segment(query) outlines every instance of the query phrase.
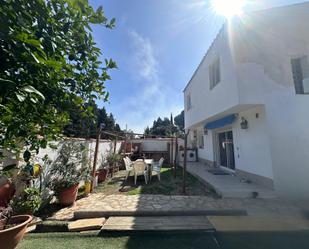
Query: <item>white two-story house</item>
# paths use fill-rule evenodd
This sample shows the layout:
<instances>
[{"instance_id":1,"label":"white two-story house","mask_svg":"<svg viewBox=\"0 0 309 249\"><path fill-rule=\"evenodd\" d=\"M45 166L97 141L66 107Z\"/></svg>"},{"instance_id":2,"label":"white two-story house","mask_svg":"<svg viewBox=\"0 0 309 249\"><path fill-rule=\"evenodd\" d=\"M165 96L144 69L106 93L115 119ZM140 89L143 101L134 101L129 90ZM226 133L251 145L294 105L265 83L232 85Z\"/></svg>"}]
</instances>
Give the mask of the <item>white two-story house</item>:
<instances>
[{"instance_id":1,"label":"white two-story house","mask_svg":"<svg viewBox=\"0 0 309 249\"><path fill-rule=\"evenodd\" d=\"M275 189L279 195L300 198L309 197L309 23L309 3L304 3L245 14L226 23L222 28L184 90L185 114L185 129L190 130L189 137L189 145L198 147L198 157L201 162L233 172L237 175L258 183Z\"/></svg>"}]
</instances>

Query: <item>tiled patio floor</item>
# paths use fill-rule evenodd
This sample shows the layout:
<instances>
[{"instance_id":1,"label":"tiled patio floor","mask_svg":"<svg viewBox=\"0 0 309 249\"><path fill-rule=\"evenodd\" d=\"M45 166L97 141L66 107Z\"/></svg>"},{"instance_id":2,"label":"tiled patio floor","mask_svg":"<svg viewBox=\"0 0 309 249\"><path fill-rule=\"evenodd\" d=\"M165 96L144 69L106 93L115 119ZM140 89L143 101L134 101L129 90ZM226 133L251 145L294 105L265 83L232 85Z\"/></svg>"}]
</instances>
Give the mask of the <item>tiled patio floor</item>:
<instances>
[{"instance_id":1,"label":"tiled patio floor","mask_svg":"<svg viewBox=\"0 0 309 249\"><path fill-rule=\"evenodd\" d=\"M203 182L210 184L215 190L219 194L223 197L228 198L251 198L254 192L258 193L258 197L263 198L274 198L276 197L274 189L269 189L265 187L258 185L254 183L250 183L242 182L240 178L231 174L232 175L215 175L207 171L209 168L201 162L187 162L187 171L199 179Z\"/></svg>"}]
</instances>

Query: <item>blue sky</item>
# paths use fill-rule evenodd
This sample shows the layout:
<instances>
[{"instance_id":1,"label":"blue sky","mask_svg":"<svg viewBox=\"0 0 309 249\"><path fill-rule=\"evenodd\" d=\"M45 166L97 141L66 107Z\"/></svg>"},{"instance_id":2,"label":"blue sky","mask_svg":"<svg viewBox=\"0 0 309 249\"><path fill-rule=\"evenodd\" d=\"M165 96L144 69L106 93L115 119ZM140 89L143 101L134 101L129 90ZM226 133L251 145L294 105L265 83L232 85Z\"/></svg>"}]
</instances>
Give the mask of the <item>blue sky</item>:
<instances>
[{"instance_id":1,"label":"blue sky","mask_svg":"<svg viewBox=\"0 0 309 249\"><path fill-rule=\"evenodd\" d=\"M94 39L103 52L102 58L113 58L117 63L119 69L110 72L112 79L105 85L110 93L110 99L108 103L98 102L100 107L105 106L108 111L113 113L116 120L124 130L126 125L136 132L142 132L147 125L151 126L154 119L158 117L169 117L172 112L175 117L183 108L183 96L182 91L194 72L220 28L224 22L224 18L215 14L211 9L208 0L90 0L91 5L95 7L103 5L107 18L116 17L116 28L112 30L107 30L101 26L94 27ZM298 0L249 0L245 10L255 10L302 2Z\"/></svg>"}]
</instances>

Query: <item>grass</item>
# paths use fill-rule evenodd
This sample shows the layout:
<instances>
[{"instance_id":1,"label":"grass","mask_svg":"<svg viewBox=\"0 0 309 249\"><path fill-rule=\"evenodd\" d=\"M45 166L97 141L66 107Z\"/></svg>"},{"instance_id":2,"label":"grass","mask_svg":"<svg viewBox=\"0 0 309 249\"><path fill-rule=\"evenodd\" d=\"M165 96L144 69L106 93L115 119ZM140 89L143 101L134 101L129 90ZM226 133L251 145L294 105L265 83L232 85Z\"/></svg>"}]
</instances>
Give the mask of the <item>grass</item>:
<instances>
[{"instance_id":1,"label":"grass","mask_svg":"<svg viewBox=\"0 0 309 249\"><path fill-rule=\"evenodd\" d=\"M202 237L198 237L190 235L182 237L175 235L165 236L167 235L140 235L116 237L98 237L95 235L90 234L68 233L48 233L43 234L28 234L16 249L69 249L73 248L84 249L88 248L105 249L152 249L156 248L165 249L175 248L180 249L195 248L203 248L211 243L215 246L214 241L209 236ZM208 247L212 249L217 247Z\"/></svg>"},{"instance_id":2,"label":"grass","mask_svg":"<svg viewBox=\"0 0 309 249\"><path fill-rule=\"evenodd\" d=\"M274 233L238 233L222 234L220 233L215 235L204 233L197 233L179 234L138 234L129 236L113 237L99 237L95 234L89 233L82 234L78 233L53 233L31 234L26 235L24 239L16 249L68 249L73 248L84 249L88 248L105 249L156 249L154 248L167 249L173 248L182 249L266 249L307 249L309 242L309 231L304 232Z\"/></svg>"},{"instance_id":3,"label":"grass","mask_svg":"<svg viewBox=\"0 0 309 249\"><path fill-rule=\"evenodd\" d=\"M102 192L106 194L124 194L129 195L148 194L175 195L183 195L182 188L182 169L178 168L176 172L176 179L174 176L174 171L169 167L163 167L161 170L161 181L158 181L157 176L153 176L151 182L146 185L144 181L143 176L139 177L137 185L134 184L133 176L130 176L126 182L125 179L125 171L120 171L114 175L113 179L108 179L106 182L99 184L95 191L98 192ZM193 176L191 174L187 173L186 195L205 195L215 197L217 197L214 191L208 186L206 186Z\"/></svg>"}]
</instances>

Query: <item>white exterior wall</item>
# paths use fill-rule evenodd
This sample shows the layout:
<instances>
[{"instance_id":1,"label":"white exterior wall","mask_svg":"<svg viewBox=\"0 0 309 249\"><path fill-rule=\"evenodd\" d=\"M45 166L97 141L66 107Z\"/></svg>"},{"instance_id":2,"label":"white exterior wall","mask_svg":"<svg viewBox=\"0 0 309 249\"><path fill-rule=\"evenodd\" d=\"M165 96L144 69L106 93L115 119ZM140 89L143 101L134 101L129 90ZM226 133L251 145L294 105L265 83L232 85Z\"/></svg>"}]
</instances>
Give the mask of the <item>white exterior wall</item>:
<instances>
[{"instance_id":1,"label":"white exterior wall","mask_svg":"<svg viewBox=\"0 0 309 249\"><path fill-rule=\"evenodd\" d=\"M206 67L201 66L183 93L191 92L192 110L185 111L186 128L202 127L205 123L219 118L225 115L233 113L245 116L250 126L247 130L240 130L239 118L233 125L233 132L235 144L235 158L236 168L255 174L273 179L275 189L279 195L295 198L309 198L309 190L309 95L296 95L292 76L291 59L309 55L309 3L295 5L263 11L247 15L240 22L236 20L229 28L229 45L226 50L219 46L224 40L216 40L201 65L208 65L211 61L211 54L220 53L222 59L221 70L222 78L230 78L230 84L222 81L213 90L209 92L208 72ZM205 138L205 150L199 150L199 156L206 159L211 160L213 152L207 149L206 141L213 143L211 139ZM254 108L261 108L259 112L260 117L256 120ZM233 77L227 77L226 72L230 72ZM231 57L227 56L228 50L232 53ZM225 94L227 98L221 98ZM229 62L224 65L224 61Z\"/></svg>"},{"instance_id":2,"label":"white exterior wall","mask_svg":"<svg viewBox=\"0 0 309 249\"><path fill-rule=\"evenodd\" d=\"M145 151L167 151L168 149L168 142L171 142L166 140L161 140L155 139L157 140L152 140L144 139L146 140L142 140L142 150Z\"/></svg>"},{"instance_id":3,"label":"white exterior wall","mask_svg":"<svg viewBox=\"0 0 309 249\"><path fill-rule=\"evenodd\" d=\"M50 143L57 148L55 149L54 149L48 146L48 147L44 149L40 149L38 154L34 156L31 160L35 163L38 163L43 164L42 158L43 159L46 154L50 160L54 161L58 155L58 152L60 148L60 143L62 143L58 141L54 141ZM105 140L101 140L100 142L98 156L97 167L101 166L102 161L106 159L107 155L112 152L113 152L114 148L114 143L113 141ZM91 166L93 164L94 154L95 149L96 141L95 139L88 140L80 139L74 139L70 141L75 141L77 142L75 143L84 143L86 147L88 150L90 162ZM17 160L8 158L4 160L3 166L6 166L10 164L16 163L16 161ZM121 147L121 141L118 141L116 145L116 152L120 152L119 151ZM25 163L22 160L21 164Z\"/></svg>"},{"instance_id":4,"label":"white exterior wall","mask_svg":"<svg viewBox=\"0 0 309 249\"><path fill-rule=\"evenodd\" d=\"M271 158L270 150L269 137L267 126L265 111L263 106L250 109L246 111L239 113L239 116L233 125L233 131L235 163L237 169L268 178L273 179L272 165ZM241 121L241 117L244 117L248 122L248 129L241 129L240 123ZM256 114L258 114L258 118L256 118Z\"/></svg>"},{"instance_id":5,"label":"white exterior wall","mask_svg":"<svg viewBox=\"0 0 309 249\"><path fill-rule=\"evenodd\" d=\"M239 113L237 119L230 128L233 132L235 165L237 169L257 175L273 179L272 164L270 150L269 136L267 126L265 110L263 106L259 106ZM207 135L204 136L204 149L198 149L199 158L215 161L214 154L214 149L213 138L215 131L210 130ZM248 129L243 130L240 126L241 117L244 117L248 122ZM256 114L258 114L258 118L256 118Z\"/></svg>"},{"instance_id":6,"label":"white exterior wall","mask_svg":"<svg viewBox=\"0 0 309 249\"><path fill-rule=\"evenodd\" d=\"M309 113L308 109L309 105L309 95L296 95L294 87L291 65L291 59L304 56L309 56L309 32L308 28L309 18L309 3L284 8L280 8L268 11L253 17L248 20L252 25L249 30L245 26L244 29L246 36L246 43L253 41L260 45L249 48L235 41L235 60L237 64L237 73L239 81L240 91L240 101L247 103L253 100L263 102L265 105L268 131L275 189L282 195L297 198L309 197L309 183L308 179L309 173ZM238 35L240 40L242 37Z\"/></svg>"},{"instance_id":7,"label":"white exterior wall","mask_svg":"<svg viewBox=\"0 0 309 249\"><path fill-rule=\"evenodd\" d=\"M213 142L213 138L212 131L208 131L208 134L206 135L204 135L204 148L201 149L200 147L198 150L198 157L204 159L206 159L210 161L214 161Z\"/></svg>"},{"instance_id":8,"label":"white exterior wall","mask_svg":"<svg viewBox=\"0 0 309 249\"><path fill-rule=\"evenodd\" d=\"M239 104L239 100L237 86L236 74L233 66L233 62L228 40L226 27L218 34L216 42L214 42L205 59L203 60L195 74L192 78L184 93L186 101L186 97L189 93L191 96L191 109L185 111L185 127L189 127L197 123L202 121L207 117L217 114L225 110L227 106L234 106ZM209 74L209 65L213 63L213 62L220 55L221 82L210 91ZM185 108L187 106L185 102Z\"/></svg>"}]
</instances>

